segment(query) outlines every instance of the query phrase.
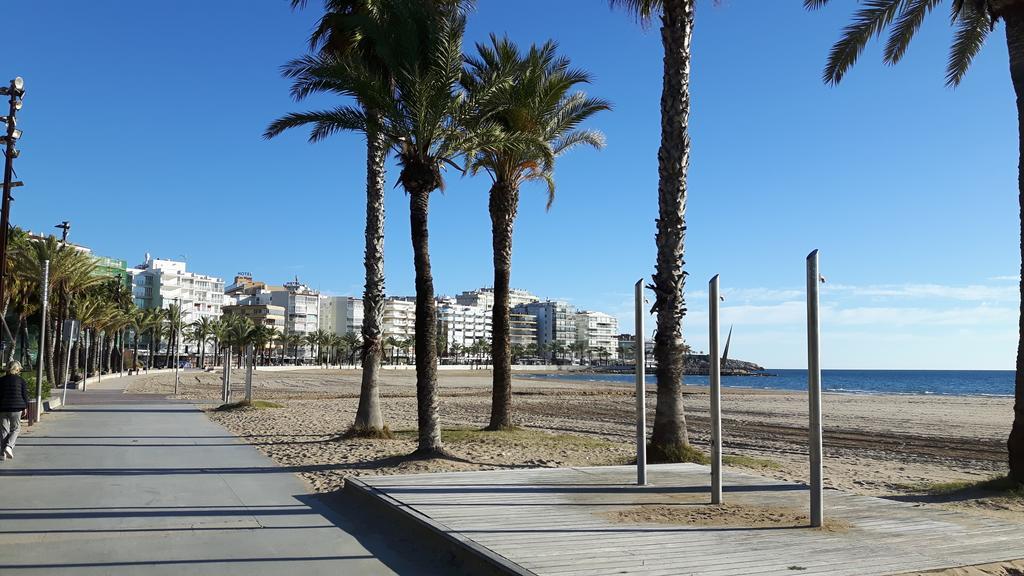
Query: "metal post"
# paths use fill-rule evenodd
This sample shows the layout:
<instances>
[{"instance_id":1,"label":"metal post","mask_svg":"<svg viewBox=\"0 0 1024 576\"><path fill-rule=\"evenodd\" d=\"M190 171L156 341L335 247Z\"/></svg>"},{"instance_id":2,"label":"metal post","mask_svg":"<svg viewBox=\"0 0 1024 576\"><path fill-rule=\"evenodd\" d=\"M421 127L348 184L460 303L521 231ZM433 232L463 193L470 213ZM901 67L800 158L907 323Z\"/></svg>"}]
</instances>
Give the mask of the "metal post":
<instances>
[{"instance_id":1,"label":"metal post","mask_svg":"<svg viewBox=\"0 0 1024 576\"><path fill-rule=\"evenodd\" d=\"M124 351L126 334L127 330L122 328L121 334L119 366L120 377L124 377Z\"/></svg>"},{"instance_id":2,"label":"metal post","mask_svg":"<svg viewBox=\"0 0 1024 576\"><path fill-rule=\"evenodd\" d=\"M70 363L71 353L73 346L73 338L68 338L66 361L65 366L62 398L61 405L66 405L67 390L70 380Z\"/></svg>"},{"instance_id":3,"label":"metal post","mask_svg":"<svg viewBox=\"0 0 1024 576\"><path fill-rule=\"evenodd\" d=\"M711 429L711 473L712 477L711 496L711 504L722 504L722 456L721 433L721 371L719 345L719 306L720 300L719 275L715 275L709 282L709 361L710 403Z\"/></svg>"},{"instance_id":4,"label":"metal post","mask_svg":"<svg viewBox=\"0 0 1024 576\"><path fill-rule=\"evenodd\" d=\"M823 519L822 429L821 410L821 380L819 338L819 267L818 250L814 250L807 256L807 299L808 365L809 432L810 480L810 518L812 527L821 527Z\"/></svg>"},{"instance_id":5,"label":"metal post","mask_svg":"<svg viewBox=\"0 0 1024 576\"><path fill-rule=\"evenodd\" d=\"M42 280L42 296L41 319L41 325L39 341L37 382L36 401L36 408L35 421L38 422L42 411L42 393L44 378L45 350L46 329L47 321L48 295L49 269L50 261L45 259Z\"/></svg>"},{"instance_id":6,"label":"metal post","mask_svg":"<svg viewBox=\"0 0 1024 576\"><path fill-rule=\"evenodd\" d=\"M245 401L249 404L252 400L252 386L254 351L253 345L249 344L246 348L246 353L245 360L246 364L245 385Z\"/></svg>"},{"instance_id":7,"label":"metal post","mask_svg":"<svg viewBox=\"0 0 1024 576\"><path fill-rule=\"evenodd\" d=\"M174 333L174 341L173 343L175 352L174 357L175 366L174 367L175 378L174 395L178 394L180 378L179 377L179 344L181 325L181 310L179 302L179 298L174 298L176 308L175 312L176 318L172 318L172 322L176 320L176 326L173 331Z\"/></svg>"},{"instance_id":8,"label":"metal post","mask_svg":"<svg viewBox=\"0 0 1024 576\"><path fill-rule=\"evenodd\" d=\"M231 390L231 373L232 351L230 345L225 352L225 370L223 394L223 402L227 404L230 400Z\"/></svg>"},{"instance_id":9,"label":"metal post","mask_svg":"<svg viewBox=\"0 0 1024 576\"><path fill-rule=\"evenodd\" d=\"M643 278L635 283L635 327L636 336L635 340L636 368L636 422L637 466L637 484L641 486L646 485L646 412L645 389L645 366L644 309L643 284Z\"/></svg>"}]
</instances>

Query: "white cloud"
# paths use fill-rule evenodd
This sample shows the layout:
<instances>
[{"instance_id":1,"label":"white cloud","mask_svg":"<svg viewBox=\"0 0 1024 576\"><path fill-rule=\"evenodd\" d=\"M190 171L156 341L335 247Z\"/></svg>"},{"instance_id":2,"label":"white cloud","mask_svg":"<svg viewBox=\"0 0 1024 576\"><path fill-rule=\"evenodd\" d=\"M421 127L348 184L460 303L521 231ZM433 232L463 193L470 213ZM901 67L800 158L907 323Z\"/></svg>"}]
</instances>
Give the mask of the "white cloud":
<instances>
[{"instance_id":1,"label":"white cloud","mask_svg":"<svg viewBox=\"0 0 1024 576\"><path fill-rule=\"evenodd\" d=\"M854 285L830 285L826 284L822 290L823 294L838 293L855 297L890 298L935 299L970 301L991 301L1006 302L1017 301L1019 297L1017 288L1012 286L1000 286L970 285L962 286L931 284L909 284L875 285L858 286Z\"/></svg>"}]
</instances>

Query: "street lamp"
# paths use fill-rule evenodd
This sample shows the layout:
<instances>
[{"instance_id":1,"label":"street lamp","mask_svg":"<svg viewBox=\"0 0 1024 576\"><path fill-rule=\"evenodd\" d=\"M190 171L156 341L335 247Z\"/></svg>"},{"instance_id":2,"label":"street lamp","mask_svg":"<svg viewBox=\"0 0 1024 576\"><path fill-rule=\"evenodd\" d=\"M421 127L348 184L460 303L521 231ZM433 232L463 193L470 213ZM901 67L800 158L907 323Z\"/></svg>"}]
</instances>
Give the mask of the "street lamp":
<instances>
[{"instance_id":1,"label":"street lamp","mask_svg":"<svg viewBox=\"0 0 1024 576\"><path fill-rule=\"evenodd\" d=\"M22 99L24 95L24 80L20 77L15 77L7 87L0 87L0 95L9 96L9 108L8 115L2 117L3 122L7 124L6 134L0 138L0 143L4 144L5 163L3 180L2 201L0 205L0 302L5 301L7 266L7 250L10 216L11 189L16 185L13 181L14 174L13 161L20 153L15 147L16 141L22 137L22 131L16 128L16 112L22 108ZM5 342L0 338L0 357L4 354Z\"/></svg>"}]
</instances>

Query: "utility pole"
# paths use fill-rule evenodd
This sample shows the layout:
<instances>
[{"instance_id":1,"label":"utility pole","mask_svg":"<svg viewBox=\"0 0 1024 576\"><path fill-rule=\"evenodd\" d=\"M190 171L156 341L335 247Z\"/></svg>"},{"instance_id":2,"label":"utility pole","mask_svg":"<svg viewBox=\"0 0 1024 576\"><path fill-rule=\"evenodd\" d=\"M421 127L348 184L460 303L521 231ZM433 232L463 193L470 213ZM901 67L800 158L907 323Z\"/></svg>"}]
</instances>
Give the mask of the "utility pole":
<instances>
[{"instance_id":1,"label":"utility pole","mask_svg":"<svg viewBox=\"0 0 1024 576\"><path fill-rule=\"evenodd\" d=\"M0 138L5 146L5 161L2 200L0 204L0 303L5 302L6 290L7 262L7 247L10 222L10 212L11 192L12 188L22 183L14 181L13 160L18 157L19 151L14 146L23 133L17 129L16 114L22 107L22 99L24 95L24 80L20 77L15 77L7 87L0 87L0 95L9 95L9 108L7 116L0 117L7 125L6 134ZM0 357L4 357L4 341L0 337Z\"/></svg>"}]
</instances>

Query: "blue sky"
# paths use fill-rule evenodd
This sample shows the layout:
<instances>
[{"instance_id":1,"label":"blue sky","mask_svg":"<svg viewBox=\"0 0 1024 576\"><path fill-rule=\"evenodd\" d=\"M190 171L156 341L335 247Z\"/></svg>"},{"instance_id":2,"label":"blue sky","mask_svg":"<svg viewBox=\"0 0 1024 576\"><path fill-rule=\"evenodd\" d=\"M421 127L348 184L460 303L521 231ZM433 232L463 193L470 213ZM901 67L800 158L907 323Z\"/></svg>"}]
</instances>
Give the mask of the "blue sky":
<instances>
[{"instance_id":1,"label":"blue sky","mask_svg":"<svg viewBox=\"0 0 1024 576\"><path fill-rule=\"evenodd\" d=\"M723 322L735 324L733 355L777 368L805 366L803 267L805 254L818 247L827 283L822 293L823 365L833 368L1012 368L1016 345L1018 246L1015 111L1001 24L959 89L944 87L944 65L951 33L945 12L933 14L899 67L881 65L879 44L872 45L840 87L827 87L819 80L826 53L857 3L837 1L829 9L807 14L798 2L698 1L692 82L692 153L687 243L688 301L685 337L697 348L706 349L706 281L720 272L724 294ZM229 278L242 270L274 283L294 277L333 294L359 294L362 286L364 151L361 137L346 134L312 146L299 131L265 143L260 136L268 121L288 111L331 105L330 97L293 104L277 67L302 53L320 4L292 13L286 0L182 0L122 1L34 0L4 7L9 49L0 67L0 77L24 76L28 93L18 122L24 133L13 222L40 231L66 219L73 221L72 240L137 264L145 254L188 259L190 269ZM557 202L545 213L542 188L524 188L515 239L512 285L620 316L623 331L631 331L631 284L653 272L661 54L658 29L645 30L602 0L482 0L469 21L467 49L493 31L523 44L554 38L571 61L595 75L588 93L613 101L615 109L590 123L608 136L605 151L579 150L559 160ZM488 179L450 174L447 191L431 200L431 246L436 289L447 294L491 284ZM385 266L389 295L414 292L407 201L390 172Z\"/></svg>"}]
</instances>

